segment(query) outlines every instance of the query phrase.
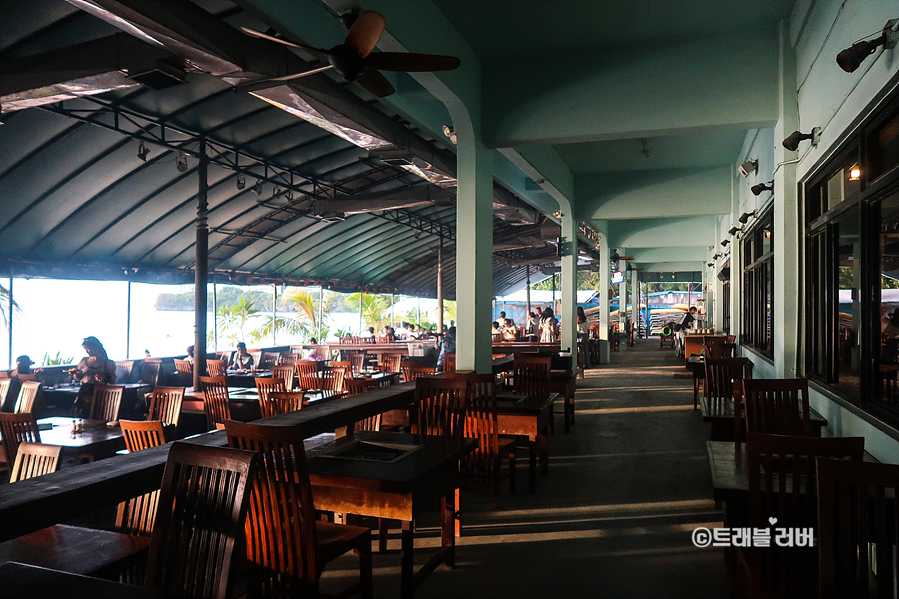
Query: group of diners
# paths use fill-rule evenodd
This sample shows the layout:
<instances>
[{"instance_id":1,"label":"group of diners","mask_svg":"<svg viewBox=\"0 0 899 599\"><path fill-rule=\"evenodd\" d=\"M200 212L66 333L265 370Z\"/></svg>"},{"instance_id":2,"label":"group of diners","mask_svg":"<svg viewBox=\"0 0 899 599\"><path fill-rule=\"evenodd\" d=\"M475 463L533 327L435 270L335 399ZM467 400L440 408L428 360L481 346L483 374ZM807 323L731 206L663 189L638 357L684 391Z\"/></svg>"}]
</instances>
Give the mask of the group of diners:
<instances>
[{"instance_id":1,"label":"group of diners","mask_svg":"<svg viewBox=\"0 0 899 599\"><path fill-rule=\"evenodd\" d=\"M454 534L459 532L460 487L483 486L493 489L495 506L500 504L500 484L508 477L514 491L515 452L520 448L531 452L531 489L535 490L536 451L545 469L554 394L550 393L551 356L519 355L495 365L495 374L454 373L455 354L444 352L442 369L389 352L376 363L366 351L341 353L342 360L304 360L301 353L278 354L270 376L253 377L260 403L278 394L286 402L279 418L257 423L238 422L225 411L214 428L224 429L230 449L203 446L210 443L176 441L171 445L160 491L148 502L145 494L120 503L115 532L150 539L134 547L150 547L145 569L128 560L128 577L146 571L145 585L181 596L226 599L237 586L255 594L316 592L325 563L351 550L358 552L361 596L372 597L371 532L367 527L330 523L315 515L317 510L379 515L368 503L349 508L345 496L314 495L309 472L315 473L317 489L326 486L328 469L338 462L307 460L303 428L289 423L303 414L308 425L318 413L304 401L306 395L322 392L329 379L338 392L336 380L343 380L342 393L360 394L400 379L414 386L398 387L394 395L404 406L405 420L387 421L378 413L363 413L364 406L384 402L385 394L373 394L369 403L354 402L348 435L373 442L357 456L345 453L352 445L312 443L318 452L332 449L357 461L363 480L400 458L429 464L440 476L421 475L408 480L408 490L378 499L385 502L397 501L393 514L406 502L434 502L434 480L441 484L441 553L433 558L453 564ZM118 421L129 452L139 452L168 442L181 404L186 404L190 388L156 388L150 395L150 411L147 422ZM504 437L499 430L497 389L504 384L529 401L510 401L504 410L518 410L515 421L533 412L534 433L521 432ZM430 567L415 575L411 556L416 509L402 516L401 596L408 598ZM221 540L196 545L183 543L201 518L208 535L247 535L247 543L237 542L240 552L178 554L177 548L200 552ZM223 387L227 406L230 374L226 368L222 376L201 377L207 413ZM58 470L59 453L15 470L14 483ZM209 499L206 505L220 505L217 494L230 497L228 513L211 509L200 518L191 512L197 491ZM31 438L18 438L22 460L40 454L40 431L35 427ZM114 386L95 380L90 410L103 400L102 391ZM216 486L199 489L205 480L233 481L237 487ZM379 525L378 549L387 550L387 526ZM65 527L51 537L55 543L64 542L73 529ZM4 438L17 434L0 419ZM170 516L174 509L180 515L177 527ZM243 526L251 503L254 516ZM283 491L287 504L273 501ZM105 570L115 578L127 573ZM379 468L366 468L366 459ZM295 555L290 561L277 556ZM347 474L339 475L344 486Z\"/></svg>"},{"instance_id":2,"label":"group of diners","mask_svg":"<svg viewBox=\"0 0 899 599\"><path fill-rule=\"evenodd\" d=\"M707 444L716 501L723 502L725 528L714 531L716 544L726 547L726 565L731 585L753 597L827 597L850 596L849 591L868 584L868 576L887 586L889 597L893 594L895 579L885 580L868 566L883 558L895 560L896 491L899 486L899 466L880 464L865 452L865 437L826 437L826 420L811 407L807 379L753 379L753 362L747 357L735 357L736 346L724 337L709 337L701 355L687 359L703 388L701 403L703 420L711 424L711 439Z\"/></svg>"}]
</instances>

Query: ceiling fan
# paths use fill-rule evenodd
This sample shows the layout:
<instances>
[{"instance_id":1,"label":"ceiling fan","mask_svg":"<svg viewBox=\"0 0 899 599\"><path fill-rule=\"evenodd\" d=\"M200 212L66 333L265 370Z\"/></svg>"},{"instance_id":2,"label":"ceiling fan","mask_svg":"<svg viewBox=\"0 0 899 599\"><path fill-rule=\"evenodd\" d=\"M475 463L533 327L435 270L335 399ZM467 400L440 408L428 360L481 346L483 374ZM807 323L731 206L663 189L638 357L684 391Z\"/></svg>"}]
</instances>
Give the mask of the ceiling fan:
<instances>
[{"instance_id":1,"label":"ceiling fan","mask_svg":"<svg viewBox=\"0 0 899 599\"><path fill-rule=\"evenodd\" d=\"M457 57L439 55L392 52L373 52L386 26L385 18L377 12L365 11L358 15L344 15L343 21L350 24L349 31L344 42L328 50L290 42L274 34L260 32L243 26L243 31L249 35L291 47L304 49L327 60L329 65L273 79L271 81L286 81L307 76L334 68L348 82L356 81L375 96L385 97L394 93L395 89L379 70L406 72L424 72L453 70L461 64Z\"/></svg>"}]
</instances>

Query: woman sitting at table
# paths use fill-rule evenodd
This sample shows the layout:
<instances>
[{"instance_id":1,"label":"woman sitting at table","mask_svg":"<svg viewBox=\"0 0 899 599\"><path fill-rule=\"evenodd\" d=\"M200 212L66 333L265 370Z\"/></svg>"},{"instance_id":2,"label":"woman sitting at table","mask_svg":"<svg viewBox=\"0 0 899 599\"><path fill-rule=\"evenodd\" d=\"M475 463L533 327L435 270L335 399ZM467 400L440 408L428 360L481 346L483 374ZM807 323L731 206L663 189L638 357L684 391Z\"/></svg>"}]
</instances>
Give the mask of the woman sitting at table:
<instances>
[{"instance_id":1,"label":"woman sitting at table","mask_svg":"<svg viewBox=\"0 0 899 599\"><path fill-rule=\"evenodd\" d=\"M28 355L21 355L16 358L16 369L10 374L10 378L16 378L20 374L33 374L41 370L34 371L31 367L34 363Z\"/></svg>"},{"instance_id":2,"label":"woman sitting at table","mask_svg":"<svg viewBox=\"0 0 899 599\"><path fill-rule=\"evenodd\" d=\"M248 353L245 342L238 342L236 346L237 350L232 355L229 367L230 369L239 370L252 370L255 364L253 356Z\"/></svg>"},{"instance_id":3,"label":"woman sitting at table","mask_svg":"<svg viewBox=\"0 0 899 599\"><path fill-rule=\"evenodd\" d=\"M304 347L301 355L303 360L311 360L315 359L316 349L315 347ZM312 337L309 341L309 344L313 345L317 345L318 343L316 338Z\"/></svg>"},{"instance_id":4,"label":"woman sitting at table","mask_svg":"<svg viewBox=\"0 0 899 599\"><path fill-rule=\"evenodd\" d=\"M74 378L81 383L81 388L73 406L73 415L84 417L90 408L90 402L94 388L97 383L109 384L115 381L116 373L115 361L110 360L105 349L96 337L89 336L83 339L82 347L88 355L79 362L77 367L72 373Z\"/></svg>"},{"instance_id":5,"label":"woman sitting at table","mask_svg":"<svg viewBox=\"0 0 899 599\"><path fill-rule=\"evenodd\" d=\"M517 337L517 328L511 319L506 318L502 330L503 341L516 341Z\"/></svg>"},{"instance_id":6,"label":"woman sitting at table","mask_svg":"<svg viewBox=\"0 0 899 599\"><path fill-rule=\"evenodd\" d=\"M187 347L187 355L184 360L190 363L190 364L194 364L195 358L195 345L191 345Z\"/></svg>"}]
</instances>

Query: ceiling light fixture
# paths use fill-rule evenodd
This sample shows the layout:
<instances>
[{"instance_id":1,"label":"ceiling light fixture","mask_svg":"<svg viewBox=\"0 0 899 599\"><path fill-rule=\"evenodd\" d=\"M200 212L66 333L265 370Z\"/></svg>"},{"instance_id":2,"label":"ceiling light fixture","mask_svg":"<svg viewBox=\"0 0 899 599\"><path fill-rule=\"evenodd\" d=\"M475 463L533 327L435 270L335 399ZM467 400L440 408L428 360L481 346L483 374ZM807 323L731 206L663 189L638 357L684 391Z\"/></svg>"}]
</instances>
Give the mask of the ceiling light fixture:
<instances>
[{"instance_id":1,"label":"ceiling light fixture","mask_svg":"<svg viewBox=\"0 0 899 599\"><path fill-rule=\"evenodd\" d=\"M720 245L723 247L725 247L731 242L727 239L726 239L722 241Z\"/></svg>"},{"instance_id":2,"label":"ceiling light fixture","mask_svg":"<svg viewBox=\"0 0 899 599\"><path fill-rule=\"evenodd\" d=\"M453 145L457 145L457 137L453 127L447 125L443 125L442 129L443 133L449 140Z\"/></svg>"},{"instance_id":3,"label":"ceiling light fixture","mask_svg":"<svg viewBox=\"0 0 899 599\"><path fill-rule=\"evenodd\" d=\"M139 145L139 149L137 155L138 158L143 161L146 162L148 156L150 151L141 140Z\"/></svg>"},{"instance_id":4,"label":"ceiling light fixture","mask_svg":"<svg viewBox=\"0 0 899 599\"><path fill-rule=\"evenodd\" d=\"M742 231L742 228L737 228L739 227L734 226L727 232L732 236L733 236Z\"/></svg>"},{"instance_id":5,"label":"ceiling light fixture","mask_svg":"<svg viewBox=\"0 0 899 599\"><path fill-rule=\"evenodd\" d=\"M782 141L783 147L790 151L797 151L800 142L806 140L811 140L811 146L816 147L820 141L821 131L820 127L814 127L809 134L802 133L801 131L797 130L792 133Z\"/></svg>"},{"instance_id":6,"label":"ceiling light fixture","mask_svg":"<svg viewBox=\"0 0 899 599\"><path fill-rule=\"evenodd\" d=\"M753 194L753 195L758 196L765 191L770 191L772 194L774 191L774 181L772 181L767 184L757 184L751 187L750 190Z\"/></svg>"},{"instance_id":7,"label":"ceiling light fixture","mask_svg":"<svg viewBox=\"0 0 899 599\"><path fill-rule=\"evenodd\" d=\"M749 218L753 217L756 215L756 211L751 211L753 212L748 212L744 213L740 216L738 220L741 224L745 224L748 222Z\"/></svg>"},{"instance_id":8,"label":"ceiling light fixture","mask_svg":"<svg viewBox=\"0 0 899 599\"><path fill-rule=\"evenodd\" d=\"M237 176L236 181L236 188L239 190L244 190L246 186L246 181L244 175L239 173Z\"/></svg>"},{"instance_id":9,"label":"ceiling light fixture","mask_svg":"<svg viewBox=\"0 0 899 599\"><path fill-rule=\"evenodd\" d=\"M749 159L738 167L739 173L744 177L748 177L752 173L757 171L759 163L757 159Z\"/></svg>"},{"instance_id":10,"label":"ceiling light fixture","mask_svg":"<svg viewBox=\"0 0 899 599\"><path fill-rule=\"evenodd\" d=\"M188 170L188 166L186 157L184 154L180 154L176 160L176 167L178 171L183 173Z\"/></svg>"},{"instance_id":11,"label":"ceiling light fixture","mask_svg":"<svg viewBox=\"0 0 899 599\"><path fill-rule=\"evenodd\" d=\"M262 187L263 185L262 180L257 180L255 184L253 185L252 190L259 197L262 193Z\"/></svg>"},{"instance_id":12,"label":"ceiling light fixture","mask_svg":"<svg viewBox=\"0 0 899 599\"><path fill-rule=\"evenodd\" d=\"M849 73L851 73L858 69L861 64L867 57L875 52L878 46L883 45L885 50L894 48L897 42L897 38L894 34L894 29L899 21L899 19L892 19L886 23L883 28L880 36L872 40L864 40L856 42L850 47L840 52L836 57L836 61L840 68Z\"/></svg>"}]
</instances>

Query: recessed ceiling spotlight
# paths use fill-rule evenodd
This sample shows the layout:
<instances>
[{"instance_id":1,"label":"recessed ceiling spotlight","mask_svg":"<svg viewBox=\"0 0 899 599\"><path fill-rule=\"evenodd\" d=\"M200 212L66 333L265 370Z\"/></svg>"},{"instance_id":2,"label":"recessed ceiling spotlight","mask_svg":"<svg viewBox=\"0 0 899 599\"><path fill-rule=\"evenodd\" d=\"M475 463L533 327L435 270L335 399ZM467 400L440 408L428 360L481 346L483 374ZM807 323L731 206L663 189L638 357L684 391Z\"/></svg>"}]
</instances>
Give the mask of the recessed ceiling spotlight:
<instances>
[{"instance_id":1,"label":"recessed ceiling spotlight","mask_svg":"<svg viewBox=\"0 0 899 599\"><path fill-rule=\"evenodd\" d=\"M178 171L183 173L188 170L188 165L186 157L184 154L180 154L176 160L176 167Z\"/></svg>"}]
</instances>

